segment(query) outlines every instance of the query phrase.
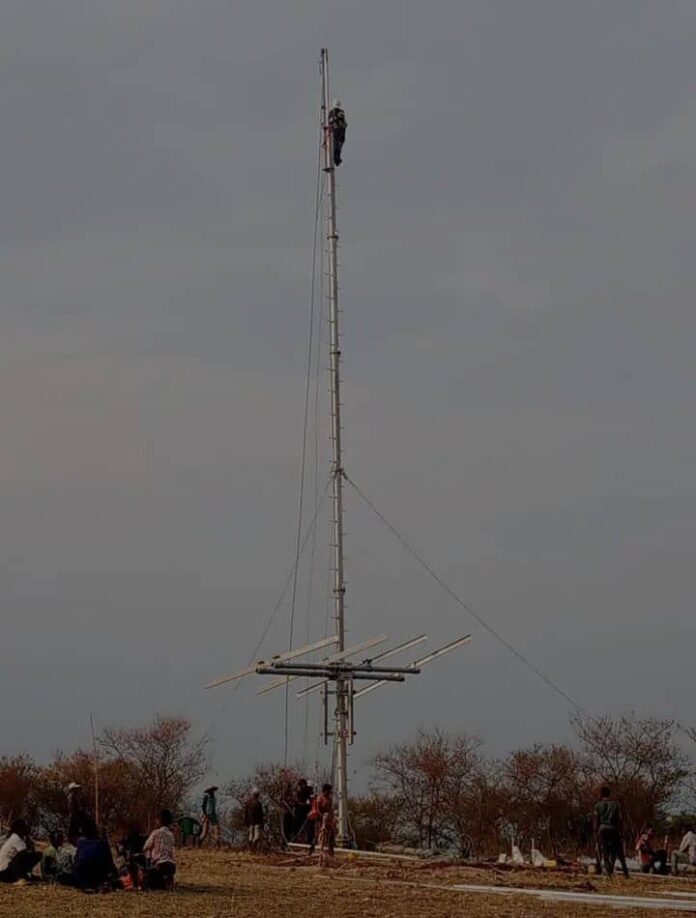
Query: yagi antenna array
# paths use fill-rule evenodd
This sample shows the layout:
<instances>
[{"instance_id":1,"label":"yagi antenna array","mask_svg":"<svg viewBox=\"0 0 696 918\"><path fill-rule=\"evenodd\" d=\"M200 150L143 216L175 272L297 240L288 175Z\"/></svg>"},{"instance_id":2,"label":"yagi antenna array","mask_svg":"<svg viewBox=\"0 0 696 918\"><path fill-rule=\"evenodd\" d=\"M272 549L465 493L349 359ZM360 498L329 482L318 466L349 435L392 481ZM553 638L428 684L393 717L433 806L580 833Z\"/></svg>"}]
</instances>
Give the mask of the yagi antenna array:
<instances>
[{"instance_id":1,"label":"yagi antenna array","mask_svg":"<svg viewBox=\"0 0 696 918\"><path fill-rule=\"evenodd\" d=\"M301 698L317 691L322 691L324 715L324 742L333 734L329 730L328 697L337 691L339 686L348 696L348 741L352 743L354 736L353 701L391 682L404 682L407 676L420 674L422 667L459 648L471 640L470 633L402 666L384 665L384 661L426 641L428 635L420 634L397 645L357 661L353 659L386 641L386 636L382 635L372 638L352 647L314 661L310 659L302 659L338 643L337 635L258 662L253 666L210 683L206 688L213 688L252 674L282 676L258 691L262 695L299 678L318 679L296 694ZM369 683L358 690L353 689L355 681Z\"/></svg>"},{"instance_id":2,"label":"yagi antenna array","mask_svg":"<svg viewBox=\"0 0 696 918\"><path fill-rule=\"evenodd\" d=\"M347 659L373 647L387 640L386 636L382 635L364 642L356 646L327 658L321 662L328 664L336 663ZM296 676L290 676L275 681L261 689L256 693L260 695L284 686L294 679L299 678Z\"/></svg>"},{"instance_id":3,"label":"yagi antenna array","mask_svg":"<svg viewBox=\"0 0 696 918\"><path fill-rule=\"evenodd\" d=\"M382 652L371 658L372 663L382 660L395 655L427 640L428 635L422 634L390 649ZM319 690L323 687L324 682L313 683L296 694L299 699Z\"/></svg>"}]
</instances>

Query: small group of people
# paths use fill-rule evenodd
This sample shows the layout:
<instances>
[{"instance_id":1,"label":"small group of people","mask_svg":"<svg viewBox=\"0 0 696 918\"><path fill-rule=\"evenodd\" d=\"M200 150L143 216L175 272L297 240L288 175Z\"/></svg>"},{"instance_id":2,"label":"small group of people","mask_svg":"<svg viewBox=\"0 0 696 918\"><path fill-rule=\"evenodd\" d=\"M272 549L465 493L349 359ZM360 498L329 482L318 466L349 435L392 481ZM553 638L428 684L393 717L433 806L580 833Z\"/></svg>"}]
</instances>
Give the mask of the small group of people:
<instances>
[{"instance_id":1,"label":"small group of people","mask_svg":"<svg viewBox=\"0 0 696 918\"><path fill-rule=\"evenodd\" d=\"M168 889L173 887L176 865L175 850L176 844L172 828L174 820L170 810L164 808L159 814L157 827L145 838L138 825L133 825L127 834L117 844L119 882L122 887L128 889Z\"/></svg>"},{"instance_id":2,"label":"small group of people","mask_svg":"<svg viewBox=\"0 0 696 918\"><path fill-rule=\"evenodd\" d=\"M303 843L308 845L312 854L319 840L323 847L333 854L335 839L335 828L333 790L332 784L324 783L320 793L315 793L314 789L303 776L294 785L289 780L284 786L280 805L282 818L281 822L283 846L287 847L291 843ZM257 849L262 845L266 815L259 788L254 787L245 803L243 813L250 848Z\"/></svg>"},{"instance_id":3,"label":"small group of people","mask_svg":"<svg viewBox=\"0 0 696 918\"><path fill-rule=\"evenodd\" d=\"M598 873L604 872L609 876L613 876L617 860L625 877L629 875L624 846L624 821L622 808L619 800L614 797L610 787L604 785L600 792L600 798L594 809L594 827L596 843L596 865ZM668 841L666 837L663 846L658 847L656 843L656 833L653 827L648 826L639 833L635 843L635 851L642 873L677 874L680 866L696 866L696 834L692 827L688 827L678 848L673 849L670 857L668 851Z\"/></svg>"},{"instance_id":4,"label":"small group of people","mask_svg":"<svg viewBox=\"0 0 696 918\"><path fill-rule=\"evenodd\" d=\"M95 821L89 814L85 805L81 786L72 782L67 789L69 804L68 842L74 842L75 848L72 876L56 877L59 883L86 890L115 888L138 889L166 889L171 887L176 870L175 853L175 840L172 828L174 820L170 810L162 809L159 814L156 828L145 837L138 824L131 825L125 837L116 846L117 860L114 859L111 847L105 834L99 831Z\"/></svg>"},{"instance_id":5,"label":"small group of people","mask_svg":"<svg viewBox=\"0 0 696 918\"><path fill-rule=\"evenodd\" d=\"M39 852L25 820L18 819L11 822L9 834L0 847L0 882L22 885L43 880L86 891L106 891L117 888L162 889L172 888L176 868L174 835L172 831L173 817L169 810L163 809L159 815L157 826L146 838L135 825L117 846L116 861L106 835L101 832L84 804L80 785L72 782L66 790L68 801L68 821L67 836L59 829L50 833L47 845ZM35 872L40 864L40 876Z\"/></svg>"},{"instance_id":6,"label":"small group of people","mask_svg":"<svg viewBox=\"0 0 696 918\"><path fill-rule=\"evenodd\" d=\"M656 847L656 833L653 827L649 826L636 839L636 853L640 861L642 872L647 873L672 874L677 876L680 867L692 866L696 868L696 834L692 825L687 827L678 847L674 847L670 855L668 851L668 838L665 837L663 847Z\"/></svg>"},{"instance_id":7,"label":"small group of people","mask_svg":"<svg viewBox=\"0 0 696 918\"><path fill-rule=\"evenodd\" d=\"M655 829L651 826L646 826L636 839L635 846L636 856L639 861L642 873L650 873L667 874L669 870L667 848L668 842L666 837L663 847L657 847Z\"/></svg>"},{"instance_id":8,"label":"small group of people","mask_svg":"<svg viewBox=\"0 0 696 918\"><path fill-rule=\"evenodd\" d=\"M212 785L205 789L203 794L199 819L189 813L180 816L177 820L182 847L199 847L208 839L218 847L221 843L221 833L220 822L217 810L217 802L216 793L218 789L218 785Z\"/></svg>"}]
</instances>

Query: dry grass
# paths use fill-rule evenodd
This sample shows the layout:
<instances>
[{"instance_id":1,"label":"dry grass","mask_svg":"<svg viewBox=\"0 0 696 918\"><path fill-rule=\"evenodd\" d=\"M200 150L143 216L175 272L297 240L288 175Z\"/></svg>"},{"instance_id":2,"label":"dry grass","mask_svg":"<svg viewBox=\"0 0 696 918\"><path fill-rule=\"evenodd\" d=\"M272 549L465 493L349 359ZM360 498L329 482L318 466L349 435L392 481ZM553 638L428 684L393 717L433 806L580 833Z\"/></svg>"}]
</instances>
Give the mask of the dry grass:
<instances>
[{"instance_id":1,"label":"dry grass","mask_svg":"<svg viewBox=\"0 0 696 918\"><path fill-rule=\"evenodd\" d=\"M0 887L0 915L9 918L156 918L289 918L296 914L306 918L446 918L454 916L512 918L531 916L590 916L601 918L603 909L592 905L544 904L525 897L501 897L447 890L452 883L474 883L519 886L547 886L638 895L661 895L668 889L683 889L696 893L696 883L688 879L675 881L648 877L608 880L583 876L575 873L521 871L513 873L495 870L411 864L375 864L357 859L339 861L335 868L322 870L306 858L276 855L254 858L237 852L180 851L177 892L173 893L138 893L124 892L89 896L66 889L49 887ZM667 917L684 914L670 911L658 912L622 911L615 915L659 915Z\"/></svg>"}]
</instances>

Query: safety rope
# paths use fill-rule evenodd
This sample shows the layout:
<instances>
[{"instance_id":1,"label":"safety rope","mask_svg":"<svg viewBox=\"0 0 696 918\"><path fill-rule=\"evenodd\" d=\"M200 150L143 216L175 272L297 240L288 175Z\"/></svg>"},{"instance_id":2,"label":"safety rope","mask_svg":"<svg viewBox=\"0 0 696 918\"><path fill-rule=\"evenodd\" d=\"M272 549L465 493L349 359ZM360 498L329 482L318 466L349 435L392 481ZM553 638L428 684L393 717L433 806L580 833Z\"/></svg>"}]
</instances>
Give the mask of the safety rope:
<instances>
[{"instance_id":1,"label":"safety rope","mask_svg":"<svg viewBox=\"0 0 696 918\"><path fill-rule=\"evenodd\" d=\"M319 261L317 274L314 273L317 248L317 228L323 224L324 210L323 203L324 199L325 173L320 169L319 210L320 210L318 224L315 220L315 244L313 264L313 278L319 277L319 307L316 325L316 347L314 363L314 389L313 430L314 434L312 479L313 483L313 500L315 509L319 496L319 438L320 394L320 359L323 340L322 329L324 306L324 245L319 245ZM305 644L310 644L311 626L311 611L313 594L317 535L317 529L315 526L310 551L307 592L306 613ZM310 696L305 698L303 748L303 758L306 758L309 739L309 724Z\"/></svg>"},{"instance_id":2,"label":"safety rope","mask_svg":"<svg viewBox=\"0 0 696 918\"><path fill-rule=\"evenodd\" d=\"M293 649L296 602L303 519L309 416L314 341L315 305L317 249L322 180L321 155L319 155L317 163L316 188L315 193L312 265L311 274L308 334L305 383L303 421L303 430L296 534L295 565L293 574L288 642L288 652ZM289 699L290 695L289 680L287 678L285 687L284 720L284 765L287 766L289 750Z\"/></svg>"},{"instance_id":3,"label":"safety rope","mask_svg":"<svg viewBox=\"0 0 696 918\"><path fill-rule=\"evenodd\" d=\"M396 538L404 548L443 590L483 628L511 653L525 666L558 695L571 705L574 709L585 717L590 717L579 702L561 688L522 652L504 637L456 593L436 570L424 559L401 533L374 504L360 488L344 471L344 479L355 491L372 512Z\"/></svg>"},{"instance_id":4,"label":"safety rope","mask_svg":"<svg viewBox=\"0 0 696 918\"><path fill-rule=\"evenodd\" d=\"M300 549L300 558L296 560L288 574L281 592L264 626L261 636L248 660L247 666L251 666L258 658L259 651L263 645L285 597L292 583L296 568L313 531L327 495L332 480L329 475L320 500L312 519L305 532ZM233 687L234 692L241 683L237 681Z\"/></svg>"}]
</instances>

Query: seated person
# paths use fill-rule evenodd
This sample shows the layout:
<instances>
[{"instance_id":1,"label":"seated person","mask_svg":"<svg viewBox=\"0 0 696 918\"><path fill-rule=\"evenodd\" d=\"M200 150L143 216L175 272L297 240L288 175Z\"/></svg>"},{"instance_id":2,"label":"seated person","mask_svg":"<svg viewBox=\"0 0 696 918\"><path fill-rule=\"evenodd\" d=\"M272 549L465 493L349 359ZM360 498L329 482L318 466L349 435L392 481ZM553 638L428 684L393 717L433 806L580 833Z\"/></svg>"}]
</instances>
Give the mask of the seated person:
<instances>
[{"instance_id":1,"label":"seated person","mask_svg":"<svg viewBox=\"0 0 696 918\"><path fill-rule=\"evenodd\" d=\"M677 875L680 864L685 866L688 865L696 866L696 834L692 826L689 826L684 836L678 849L673 851L671 858L672 874Z\"/></svg>"},{"instance_id":2,"label":"seated person","mask_svg":"<svg viewBox=\"0 0 696 918\"><path fill-rule=\"evenodd\" d=\"M142 886L146 867L146 858L144 851L145 837L141 831L140 826L132 823L127 834L119 843L117 849L122 858L127 872L131 879L131 887L138 888Z\"/></svg>"},{"instance_id":3,"label":"seated person","mask_svg":"<svg viewBox=\"0 0 696 918\"><path fill-rule=\"evenodd\" d=\"M666 849L661 849L655 850L654 846L655 832L652 827L647 827L643 833L639 836L636 842L636 852L641 864L641 869L643 873L661 873L663 874L667 872L667 856Z\"/></svg>"},{"instance_id":4,"label":"seated person","mask_svg":"<svg viewBox=\"0 0 696 918\"><path fill-rule=\"evenodd\" d=\"M72 876L58 877L59 882L84 890L98 890L108 886L115 875L115 869L110 847L107 840L100 836L94 819L88 818L84 822L83 835L78 839L74 859Z\"/></svg>"},{"instance_id":5,"label":"seated person","mask_svg":"<svg viewBox=\"0 0 696 918\"><path fill-rule=\"evenodd\" d=\"M62 844L63 840L63 836L61 832L49 832L49 843L43 850L41 864L41 873L43 881L54 880L57 874L57 850Z\"/></svg>"},{"instance_id":6,"label":"seated person","mask_svg":"<svg viewBox=\"0 0 696 918\"><path fill-rule=\"evenodd\" d=\"M29 830L24 820L14 820L10 827L10 835L0 849L0 882L8 883L27 882L34 868L41 860L41 854L33 850L33 844L29 838Z\"/></svg>"},{"instance_id":7,"label":"seated person","mask_svg":"<svg viewBox=\"0 0 696 918\"><path fill-rule=\"evenodd\" d=\"M159 815L158 828L153 831L145 842L143 850L149 860L145 879L146 888L151 889L166 889L172 887L176 870L175 861L175 842L171 827L173 820L172 813L164 808Z\"/></svg>"},{"instance_id":8,"label":"seated person","mask_svg":"<svg viewBox=\"0 0 696 918\"><path fill-rule=\"evenodd\" d=\"M56 850L56 865L57 869L56 878L57 882L63 882L72 878L74 866L74 861L77 848L67 840L63 840ZM57 833L60 838L62 838L62 833Z\"/></svg>"}]
</instances>

